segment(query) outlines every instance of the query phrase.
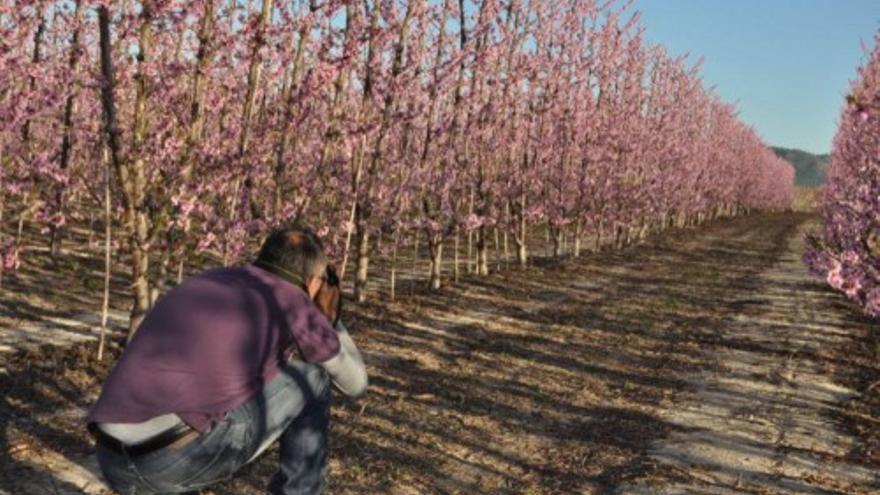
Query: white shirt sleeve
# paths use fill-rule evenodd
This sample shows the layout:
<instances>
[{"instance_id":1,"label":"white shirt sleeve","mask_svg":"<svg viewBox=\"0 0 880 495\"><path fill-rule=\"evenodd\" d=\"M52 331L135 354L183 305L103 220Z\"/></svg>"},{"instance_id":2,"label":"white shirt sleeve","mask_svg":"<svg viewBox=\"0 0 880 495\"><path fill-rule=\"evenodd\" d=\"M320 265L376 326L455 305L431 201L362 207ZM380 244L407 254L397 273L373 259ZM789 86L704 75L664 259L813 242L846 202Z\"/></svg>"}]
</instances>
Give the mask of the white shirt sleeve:
<instances>
[{"instance_id":1,"label":"white shirt sleeve","mask_svg":"<svg viewBox=\"0 0 880 495\"><path fill-rule=\"evenodd\" d=\"M325 368L335 386L344 394L353 397L357 397L365 394L368 384L368 379L362 356L341 320L336 327L340 344L339 352L328 360L318 364Z\"/></svg>"}]
</instances>

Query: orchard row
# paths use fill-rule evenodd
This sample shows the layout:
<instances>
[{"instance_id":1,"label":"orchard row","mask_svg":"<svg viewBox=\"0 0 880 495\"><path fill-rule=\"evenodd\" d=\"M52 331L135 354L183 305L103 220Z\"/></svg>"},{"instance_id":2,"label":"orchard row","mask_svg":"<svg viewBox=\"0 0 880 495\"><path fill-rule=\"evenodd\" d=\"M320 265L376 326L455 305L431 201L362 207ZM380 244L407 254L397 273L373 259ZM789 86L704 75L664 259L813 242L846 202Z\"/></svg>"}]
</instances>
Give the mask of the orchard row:
<instances>
[{"instance_id":1,"label":"orchard row","mask_svg":"<svg viewBox=\"0 0 880 495\"><path fill-rule=\"evenodd\" d=\"M867 313L880 318L880 35L866 63L860 68L840 120L840 124L833 146L827 184L824 191L822 210L824 221L824 230L822 235L813 239L806 256L807 262L815 272L825 277L831 286L845 294L864 308Z\"/></svg>"},{"instance_id":2,"label":"orchard row","mask_svg":"<svg viewBox=\"0 0 880 495\"><path fill-rule=\"evenodd\" d=\"M585 235L626 239L674 226L761 209L783 209L791 204L793 167L776 157L731 107L701 83L698 66L645 41L638 14L615 2L519 0L230 0L0 0L0 190L4 222L36 222L45 227L53 253L61 247L67 225L107 206L111 219L123 228L135 296L133 323L148 310L156 289L193 253L211 249L229 264L240 260L269 227L296 219L316 227L338 260L355 259L355 293L364 298L371 257L380 246L392 252L420 237L431 253L430 285L440 287L444 241L461 234L474 236L478 272L488 273L488 238L499 230L512 238L520 264L528 260L527 240L537 227L549 230L558 251L564 237L573 239L576 254ZM7 233L5 266L16 265L16 240Z\"/></svg>"}]
</instances>

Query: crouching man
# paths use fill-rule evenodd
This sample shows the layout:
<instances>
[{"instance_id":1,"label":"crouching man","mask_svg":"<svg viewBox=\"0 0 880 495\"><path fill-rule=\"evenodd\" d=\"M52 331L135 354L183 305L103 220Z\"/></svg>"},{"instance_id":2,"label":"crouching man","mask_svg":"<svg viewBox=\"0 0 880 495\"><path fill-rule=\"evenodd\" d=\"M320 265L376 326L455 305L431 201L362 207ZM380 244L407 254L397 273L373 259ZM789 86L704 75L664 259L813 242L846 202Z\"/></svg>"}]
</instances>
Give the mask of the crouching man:
<instances>
[{"instance_id":1,"label":"crouching man","mask_svg":"<svg viewBox=\"0 0 880 495\"><path fill-rule=\"evenodd\" d=\"M96 439L99 464L108 483L122 494L180 493L198 490L230 477L277 439L280 445L280 466L267 488L275 495L318 494L324 490L327 470L330 382L349 397L364 394L368 383L362 358L339 318L339 285L318 238L307 228L287 228L276 231L266 239L255 263L240 267L216 269L188 279L162 297L141 324L104 385L100 397L88 415L88 427Z\"/></svg>"}]
</instances>

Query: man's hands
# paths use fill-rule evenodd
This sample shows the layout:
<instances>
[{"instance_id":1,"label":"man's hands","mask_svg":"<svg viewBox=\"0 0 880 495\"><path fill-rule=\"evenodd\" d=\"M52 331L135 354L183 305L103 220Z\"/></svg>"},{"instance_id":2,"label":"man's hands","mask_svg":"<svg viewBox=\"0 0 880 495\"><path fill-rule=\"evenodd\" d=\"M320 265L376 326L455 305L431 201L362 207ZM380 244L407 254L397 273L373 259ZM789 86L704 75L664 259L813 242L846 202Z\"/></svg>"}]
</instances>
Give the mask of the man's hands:
<instances>
[{"instance_id":1,"label":"man's hands","mask_svg":"<svg viewBox=\"0 0 880 495\"><path fill-rule=\"evenodd\" d=\"M314 302L331 323L335 327L339 319L341 311L341 290L340 281L333 265L328 265L320 288L314 297Z\"/></svg>"}]
</instances>

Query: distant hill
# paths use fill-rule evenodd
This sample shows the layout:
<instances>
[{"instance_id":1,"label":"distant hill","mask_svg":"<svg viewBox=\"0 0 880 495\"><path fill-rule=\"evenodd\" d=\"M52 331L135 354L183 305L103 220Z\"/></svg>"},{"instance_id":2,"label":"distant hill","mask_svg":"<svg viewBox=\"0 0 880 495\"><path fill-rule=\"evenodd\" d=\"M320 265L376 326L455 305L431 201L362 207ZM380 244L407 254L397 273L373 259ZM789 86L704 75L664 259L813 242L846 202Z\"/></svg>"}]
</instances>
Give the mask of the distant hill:
<instances>
[{"instance_id":1,"label":"distant hill","mask_svg":"<svg viewBox=\"0 0 880 495\"><path fill-rule=\"evenodd\" d=\"M799 186L818 186L823 184L825 180L827 167L829 158L828 154L817 155L802 150L777 147L771 147L777 155L793 164L796 171L795 183Z\"/></svg>"}]
</instances>

